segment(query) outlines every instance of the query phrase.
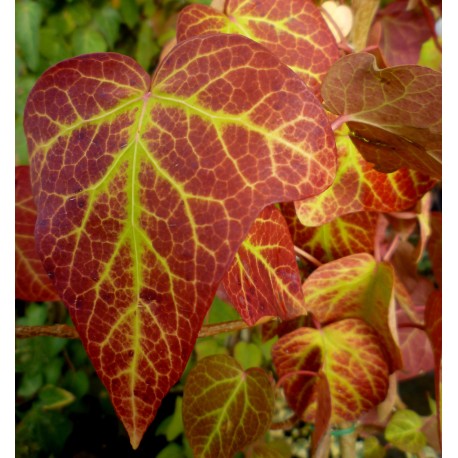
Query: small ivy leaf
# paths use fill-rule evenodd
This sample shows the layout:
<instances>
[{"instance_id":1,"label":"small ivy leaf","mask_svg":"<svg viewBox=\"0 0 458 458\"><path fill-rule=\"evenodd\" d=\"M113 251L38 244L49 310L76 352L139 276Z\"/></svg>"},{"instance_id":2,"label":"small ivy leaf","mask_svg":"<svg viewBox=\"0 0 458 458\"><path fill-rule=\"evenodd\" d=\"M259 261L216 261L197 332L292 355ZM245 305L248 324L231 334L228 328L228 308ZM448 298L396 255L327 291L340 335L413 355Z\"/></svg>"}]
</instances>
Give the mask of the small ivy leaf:
<instances>
[{"instance_id":1,"label":"small ivy leaf","mask_svg":"<svg viewBox=\"0 0 458 458\"><path fill-rule=\"evenodd\" d=\"M430 259L432 264L434 276L435 279L440 288L442 287L442 212L431 212L430 216L431 230L431 236L428 242L427 248Z\"/></svg>"},{"instance_id":2,"label":"small ivy leaf","mask_svg":"<svg viewBox=\"0 0 458 458\"><path fill-rule=\"evenodd\" d=\"M159 65L152 79L133 59L113 53L83 55L57 64L42 75L29 96L24 119L30 158L32 183L38 211L35 239L46 269L54 275L54 286L64 301L92 363L106 387L135 449L154 417L162 399L181 376L219 283L261 209L275 202L295 200L321 192L329 186L335 175L335 140L320 103L298 76L260 45L242 36L220 34L193 38L178 44Z\"/></svg>"},{"instance_id":3,"label":"small ivy leaf","mask_svg":"<svg viewBox=\"0 0 458 458\"><path fill-rule=\"evenodd\" d=\"M431 37L431 29L428 24L426 14L428 14L428 9L413 8L408 10L407 6L408 0L399 0L388 5L380 11L381 36L379 46L385 60L390 67L409 64L416 64L419 60L422 45Z\"/></svg>"},{"instance_id":4,"label":"small ivy leaf","mask_svg":"<svg viewBox=\"0 0 458 458\"><path fill-rule=\"evenodd\" d=\"M338 168L336 178L333 183L327 190L320 194L295 203L298 218L304 226L319 226L327 223L340 216L351 213L363 211L386 212L400 211L410 208L427 192L433 188L437 181L428 176L416 171L403 168L388 174L376 171L373 166L363 158L349 136L348 128L343 127L336 132L336 141L338 152Z\"/></svg>"},{"instance_id":5,"label":"small ivy leaf","mask_svg":"<svg viewBox=\"0 0 458 458\"><path fill-rule=\"evenodd\" d=\"M240 247L230 267L223 278L222 284L229 300L234 306L244 321L252 325L264 316L276 316L283 320L291 319L297 316L306 314L306 309L301 288L301 280L294 252L294 246L286 223L281 213L275 206L271 205L262 210L250 229L247 237Z\"/></svg>"},{"instance_id":6,"label":"small ivy leaf","mask_svg":"<svg viewBox=\"0 0 458 458\"><path fill-rule=\"evenodd\" d=\"M413 453L419 453L426 445L426 437L421 430L423 422L420 416L412 410L404 409L394 413L385 430L385 439L396 447L406 452Z\"/></svg>"},{"instance_id":7,"label":"small ivy leaf","mask_svg":"<svg viewBox=\"0 0 458 458\"><path fill-rule=\"evenodd\" d=\"M363 454L364 458L384 458L386 454L386 450L380 443L376 437L371 436L364 439L363 450Z\"/></svg>"},{"instance_id":8,"label":"small ivy leaf","mask_svg":"<svg viewBox=\"0 0 458 458\"><path fill-rule=\"evenodd\" d=\"M304 298L310 312L322 323L328 323L347 318L358 318L363 320L378 332L381 340L386 348L391 372L402 367L402 360L399 347L395 339L396 331L392 325L394 317L393 282L393 269L389 264L382 262L377 262L371 255L363 253L349 256L328 263L317 268L306 280L303 285Z\"/></svg>"},{"instance_id":9,"label":"small ivy leaf","mask_svg":"<svg viewBox=\"0 0 458 458\"><path fill-rule=\"evenodd\" d=\"M196 456L212 458L214 457L229 458L249 444L254 442L268 430L271 422L274 405L274 392L271 380L263 370L255 368L244 371L238 363L233 358L223 355L206 357L198 363L189 374L184 388L183 407L183 420L186 435Z\"/></svg>"},{"instance_id":10,"label":"small ivy leaf","mask_svg":"<svg viewBox=\"0 0 458 458\"><path fill-rule=\"evenodd\" d=\"M379 336L371 327L361 320L351 318L332 323L320 329L302 328L284 336L274 345L272 353L273 360L278 376L282 377L291 374L284 382L285 393L289 404L304 421L315 422L317 415L317 399L319 399L317 376L293 375L297 371L305 370L316 372L321 370L326 376L330 391L332 408L330 424L337 424L347 421L354 421L362 414L380 403L386 397L388 385L388 366L384 349Z\"/></svg>"},{"instance_id":11,"label":"small ivy leaf","mask_svg":"<svg viewBox=\"0 0 458 458\"><path fill-rule=\"evenodd\" d=\"M437 412L439 436L441 441L441 427L442 405L442 292L436 290L431 293L425 308L425 328L429 338L434 353L435 377L435 395L437 407Z\"/></svg>"},{"instance_id":12,"label":"small ivy leaf","mask_svg":"<svg viewBox=\"0 0 458 458\"><path fill-rule=\"evenodd\" d=\"M74 402L76 398L73 394L66 390L55 386L49 385L45 385L40 391L38 397L39 400L38 403L42 409L47 410L58 410Z\"/></svg>"},{"instance_id":13,"label":"small ivy leaf","mask_svg":"<svg viewBox=\"0 0 458 458\"><path fill-rule=\"evenodd\" d=\"M16 204L15 211L15 266L16 270L15 279L15 297L21 299L29 301L51 301L58 300L59 297L52 284L50 279L46 273L36 251L34 234L35 224L37 216L36 206L33 199L30 179L29 166L16 166L15 173L15 198Z\"/></svg>"},{"instance_id":14,"label":"small ivy leaf","mask_svg":"<svg viewBox=\"0 0 458 458\"><path fill-rule=\"evenodd\" d=\"M191 5L183 9L179 16L177 24L177 37L179 41L198 35L218 32L243 35L259 43L264 46L301 77L318 97L323 78L332 64L339 58L339 51L335 40L325 21L322 17L319 8L310 0L290 0L286 2L279 2L275 0L264 0L260 2L255 2L248 0L229 0L225 3L224 14L204 5Z\"/></svg>"},{"instance_id":15,"label":"small ivy leaf","mask_svg":"<svg viewBox=\"0 0 458 458\"><path fill-rule=\"evenodd\" d=\"M322 263L357 253L373 253L374 249L376 229L379 216L376 212L362 212L350 213L336 218L324 224L317 227L306 227L299 220L293 203L287 203L281 205L282 212L287 222L294 244L313 256Z\"/></svg>"},{"instance_id":16,"label":"small ivy leaf","mask_svg":"<svg viewBox=\"0 0 458 458\"><path fill-rule=\"evenodd\" d=\"M332 66L323 81L321 92L327 109L345 119L351 132L350 137L367 160L376 164L377 169L384 172L391 172L402 167L410 168L439 179L442 171L441 159L442 141L442 94L441 73L428 68L414 65L400 66L381 70L377 68L375 57L367 53L355 53L343 57Z\"/></svg>"}]
</instances>

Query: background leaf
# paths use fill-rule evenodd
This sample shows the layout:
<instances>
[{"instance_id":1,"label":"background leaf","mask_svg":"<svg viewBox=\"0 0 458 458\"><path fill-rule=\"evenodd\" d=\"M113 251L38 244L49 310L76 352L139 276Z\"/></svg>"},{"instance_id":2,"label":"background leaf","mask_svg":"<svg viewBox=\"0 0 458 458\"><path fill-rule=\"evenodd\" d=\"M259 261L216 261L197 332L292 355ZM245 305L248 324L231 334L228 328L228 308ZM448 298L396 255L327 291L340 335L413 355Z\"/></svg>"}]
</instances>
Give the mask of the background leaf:
<instances>
[{"instance_id":1,"label":"background leaf","mask_svg":"<svg viewBox=\"0 0 458 458\"><path fill-rule=\"evenodd\" d=\"M185 387L183 402L183 419L186 434L197 457L232 457L234 453L240 450L260 437L266 432L270 425L274 406L274 394L271 381L265 372L258 368L250 369L244 372L239 364L231 357L222 355L208 357L201 360L189 374Z\"/></svg>"},{"instance_id":2,"label":"background leaf","mask_svg":"<svg viewBox=\"0 0 458 458\"><path fill-rule=\"evenodd\" d=\"M28 67L32 71L37 70L39 63L39 27L42 19L43 11L42 7L38 2L24 0L24 1L16 2L15 9L15 26L16 42L20 47Z\"/></svg>"},{"instance_id":3,"label":"background leaf","mask_svg":"<svg viewBox=\"0 0 458 458\"><path fill-rule=\"evenodd\" d=\"M423 422L420 416L412 410L404 409L394 413L385 430L385 437L390 443L404 451L412 453L418 453L426 446L426 438L424 434L421 430Z\"/></svg>"}]
</instances>

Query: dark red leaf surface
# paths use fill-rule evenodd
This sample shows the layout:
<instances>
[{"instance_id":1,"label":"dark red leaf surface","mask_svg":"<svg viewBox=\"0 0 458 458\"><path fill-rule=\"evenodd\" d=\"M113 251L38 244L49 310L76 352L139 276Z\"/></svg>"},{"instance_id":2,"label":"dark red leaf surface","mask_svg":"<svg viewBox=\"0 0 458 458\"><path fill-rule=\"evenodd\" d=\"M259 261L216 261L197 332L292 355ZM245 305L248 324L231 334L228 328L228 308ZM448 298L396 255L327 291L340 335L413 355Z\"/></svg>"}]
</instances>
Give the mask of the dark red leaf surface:
<instances>
[{"instance_id":1,"label":"dark red leaf surface","mask_svg":"<svg viewBox=\"0 0 458 458\"><path fill-rule=\"evenodd\" d=\"M432 264L434 276L437 283L442 288L442 212L433 212L430 214L431 232L431 236L428 242L427 248L430 259Z\"/></svg>"},{"instance_id":2,"label":"dark red leaf surface","mask_svg":"<svg viewBox=\"0 0 458 458\"><path fill-rule=\"evenodd\" d=\"M136 449L167 391L180 378L218 285L256 216L268 204L308 197L328 187L335 173L334 139L321 106L299 78L261 46L239 35L215 35L194 38L177 45L156 70L152 80L133 59L112 53L81 56L59 63L43 74L29 96L24 121L31 161L31 177L38 210L36 238L46 271L68 308L84 345Z\"/></svg>"},{"instance_id":3,"label":"dark red leaf surface","mask_svg":"<svg viewBox=\"0 0 458 458\"><path fill-rule=\"evenodd\" d=\"M286 1L268 0L259 1L245 0L227 0L224 9L224 14L204 5L191 5L185 8L180 14L177 26L177 37L179 41L198 35L218 32L223 33L241 34L263 45L283 62L299 75L306 84L319 96L322 80L332 63L339 59L339 51L335 40L316 5L310 0L290 0Z\"/></svg>"},{"instance_id":4,"label":"dark red leaf surface","mask_svg":"<svg viewBox=\"0 0 458 458\"><path fill-rule=\"evenodd\" d=\"M21 299L28 301L49 301L58 300L59 297L45 271L36 251L35 244L34 232L37 215L36 207L33 199L30 180L29 166L16 166L15 173L15 260L16 272L15 297Z\"/></svg>"},{"instance_id":5,"label":"dark red leaf surface","mask_svg":"<svg viewBox=\"0 0 458 458\"><path fill-rule=\"evenodd\" d=\"M351 132L351 137L360 151L368 161L376 164L377 169L386 172L391 172L401 167L407 167L437 178L441 178L442 130L442 77L440 72L424 67L413 65L400 66L381 70L377 68L374 55L366 53L357 53L344 56L332 66L324 79L321 91L326 107L333 113L344 117Z\"/></svg>"},{"instance_id":6,"label":"dark red leaf surface","mask_svg":"<svg viewBox=\"0 0 458 458\"><path fill-rule=\"evenodd\" d=\"M379 46L388 65L393 66L411 64L417 64L419 59L422 44L429 39L432 35L425 16L419 7L413 9L407 10L408 0L398 0L390 4L379 13L382 32Z\"/></svg>"},{"instance_id":7,"label":"dark red leaf surface","mask_svg":"<svg viewBox=\"0 0 458 458\"><path fill-rule=\"evenodd\" d=\"M273 347L272 354L275 367L279 377L291 374L284 382L285 393L289 404L304 421L314 422L317 417L317 400L324 394L319 395L318 391L320 387L316 376L294 375L294 372L303 370L316 372L321 369L328 381L331 398L332 413L330 421L331 425L355 420L363 413L371 409L385 398L388 386L388 366L379 336L369 325L358 319L344 319L319 329L301 328L284 336Z\"/></svg>"},{"instance_id":8,"label":"dark red leaf surface","mask_svg":"<svg viewBox=\"0 0 458 458\"><path fill-rule=\"evenodd\" d=\"M295 257L293 244L285 221L281 213L274 205L265 208L257 218L251 228L247 238L240 247L231 266L223 278L222 284L229 299L240 315L251 326L264 316L276 316L283 320L291 319L297 316L307 314L301 287L301 280Z\"/></svg>"},{"instance_id":9,"label":"dark red leaf surface","mask_svg":"<svg viewBox=\"0 0 458 458\"><path fill-rule=\"evenodd\" d=\"M236 452L260 438L270 427L274 406L274 392L272 382L266 372L259 368L252 368L245 371L234 358L226 355L214 355L202 359L193 369L188 376L185 385L183 401L183 421L186 435L196 456L211 458L215 457L226 458L232 458Z\"/></svg>"}]
</instances>

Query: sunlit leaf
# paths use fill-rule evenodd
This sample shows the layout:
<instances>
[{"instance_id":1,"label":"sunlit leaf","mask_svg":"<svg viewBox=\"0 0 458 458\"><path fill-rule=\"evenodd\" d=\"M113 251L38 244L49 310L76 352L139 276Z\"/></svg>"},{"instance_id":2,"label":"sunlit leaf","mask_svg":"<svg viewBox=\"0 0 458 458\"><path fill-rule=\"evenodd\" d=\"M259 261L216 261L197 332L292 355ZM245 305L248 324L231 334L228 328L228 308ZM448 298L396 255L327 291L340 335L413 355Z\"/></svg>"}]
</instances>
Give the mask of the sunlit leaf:
<instances>
[{"instance_id":1,"label":"sunlit leaf","mask_svg":"<svg viewBox=\"0 0 458 458\"><path fill-rule=\"evenodd\" d=\"M336 133L336 142L338 150L338 168L336 178L331 187L322 193L304 200L295 202L297 215L302 224L306 226L319 226L329 222L338 217L350 213L365 211L388 212L404 210L411 207L428 191L435 185L436 181L425 175L415 171L404 168L388 174L376 171L373 166L363 158L349 137L348 130L344 128Z\"/></svg>"},{"instance_id":2,"label":"sunlit leaf","mask_svg":"<svg viewBox=\"0 0 458 458\"><path fill-rule=\"evenodd\" d=\"M349 35L353 25L353 13L351 8L347 5L338 3L334 1L326 1L321 4L321 9L323 17L337 42L341 42L343 38Z\"/></svg>"},{"instance_id":3,"label":"sunlit leaf","mask_svg":"<svg viewBox=\"0 0 458 458\"><path fill-rule=\"evenodd\" d=\"M388 368L383 347L377 334L369 325L358 319L344 319L319 329L301 328L280 338L273 348L272 356L277 373L281 377L291 374L283 384L288 402L304 421L314 422L316 417L318 392L317 387L317 377L305 375L293 375L300 370L315 371L322 370L328 381L331 395L332 412L330 423L337 424L346 421L354 421L364 412L369 410L385 398L388 385Z\"/></svg>"},{"instance_id":4,"label":"sunlit leaf","mask_svg":"<svg viewBox=\"0 0 458 458\"><path fill-rule=\"evenodd\" d=\"M354 24L352 29L351 40L354 49L358 52L362 50L366 47L368 35L374 18L379 8L380 0L353 0L351 4L354 12Z\"/></svg>"},{"instance_id":5,"label":"sunlit leaf","mask_svg":"<svg viewBox=\"0 0 458 458\"><path fill-rule=\"evenodd\" d=\"M130 58L111 53L82 56L64 61L43 74L28 99L25 122L31 161L31 172L38 213L36 237L45 268L66 305L95 368L111 395L111 399L130 436L132 445L136 448L165 394L181 375L220 281L255 218L267 204L303 198L324 190L334 178L334 139L321 106L300 79L264 48L242 36L222 35L199 37L180 43L161 63L151 81L149 75Z\"/></svg>"},{"instance_id":6,"label":"sunlit leaf","mask_svg":"<svg viewBox=\"0 0 458 458\"><path fill-rule=\"evenodd\" d=\"M297 217L295 207L293 203L288 203L281 206L283 215L284 215L293 239L294 244L313 256L319 261L323 263L346 256L353 254L365 252L370 253L374 253L375 235L378 217L378 214L374 212L359 212L347 214L336 218L329 222L317 227L307 227L301 224Z\"/></svg>"},{"instance_id":7,"label":"sunlit leaf","mask_svg":"<svg viewBox=\"0 0 458 458\"><path fill-rule=\"evenodd\" d=\"M265 208L259 215L250 229L248 236L239 249L231 266L223 278L222 284L229 299L244 320L250 324L254 324L261 318L265 316L276 316L284 320L306 314L306 309L301 288L301 280L295 257L293 244L285 221L280 211L272 205Z\"/></svg>"},{"instance_id":8,"label":"sunlit leaf","mask_svg":"<svg viewBox=\"0 0 458 458\"><path fill-rule=\"evenodd\" d=\"M376 164L378 169L385 172L391 172L402 167L407 167L437 178L441 178L442 130L442 94L441 73L426 67L411 65L400 66L381 70L377 68L374 55L366 53L355 53L343 57L331 67L324 80L321 91L326 107L333 113L343 117L348 124L351 137L366 160Z\"/></svg>"},{"instance_id":9,"label":"sunlit leaf","mask_svg":"<svg viewBox=\"0 0 458 458\"><path fill-rule=\"evenodd\" d=\"M268 430L272 417L274 405L274 393L271 381L265 372L259 368L255 368L244 371L232 357L220 355L206 358L200 361L190 373L187 379L184 391L183 406L183 418L186 435L193 449L195 456L204 457L225 457L232 458L234 454L260 437Z\"/></svg>"},{"instance_id":10,"label":"sunlit leaf","mask_svg":"<svg viewBox=\"0 0 458 458\"><path fill-rule=\"evenodd\" d=\"M394 310L391 306L393 291L393 269L389 264L378 262L369 254L356 254L327 263L321 266L310 275L303 284L304 297L308 308L321 323L328 323L345 318L360 318L373 327L379 334L388 351L391 371L398 369L402 366L402 362L399 348L393 336L393 332L390 315L394 314Z\"/></svg>"},{"instance_id":11,"label":"sunlit leaf","mask_svg":"<svg viewBox=\"0 0 458 458\"><path fill-rule=\"evenodd\" d=\"M363 457L366 458L384 458L386 454L385 448L383 447L375 436L369 436L364 440Z\"/></svg>"},{"instance_id":12,"label":"sunlit leaf","mask_svg":"<svg viewBox=\"0 0 458 458\"><path fill-rule=\"evenodd\" d=\"M16 269L15 280L15 294L16 298L31 301L39 301L58 300L59 297L45 271L36 251L34 234L35 224L37 216L36 207L33 199L30 180L29 166L17 166L15 172L15 199L16 203L15 214L15 265Z\"/></svg>"},{"instance_id":13,"label":"sunlit leaf","mask_svg":"<svg viewBox=\"0 0 458 458\"><path fill-rule=\"evenodd\" d=\"M421 430L423 422L420 416L412 410L404 409L394 413L385 430L385 439L398 448L404 451L412 453L418 453L426 446L426 438L424 434Z\"/></svg>"},{"instance_id":14,"label":"sunlit leaf","mask_svg":"<svg viewBox=\"0 0 458 458\"><path fill-rule=\"evenodd\" d=\"M319 10L311 0L292 0L286 1L266 0L255 2L248 0L229 0L225 3L224 14L203 5L192 5L184 9L180 14L177 26L177 35L178 41L198 35L218 32L223 33L241 34L263 45L299 75L318 96L322 80L332 63L338 59L339 51L335 40Z\"/></svg>"}]
</instances>

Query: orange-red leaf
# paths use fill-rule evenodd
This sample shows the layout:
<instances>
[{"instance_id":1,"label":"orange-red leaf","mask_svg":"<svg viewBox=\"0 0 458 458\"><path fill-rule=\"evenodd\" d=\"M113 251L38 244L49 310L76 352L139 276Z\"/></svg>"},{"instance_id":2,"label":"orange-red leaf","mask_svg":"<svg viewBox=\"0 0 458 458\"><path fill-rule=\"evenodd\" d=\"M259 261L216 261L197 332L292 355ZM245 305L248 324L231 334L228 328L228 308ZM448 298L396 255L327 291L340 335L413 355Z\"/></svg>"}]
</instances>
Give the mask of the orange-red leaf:
<instances>
[{"instance_id":1,"label":"orange-red leaf","mask_svg":"<svg viewBox=\"0 0 458 458\"><path fill-rule=\"evenodd\" d=\"M221 34L190 39L177 45L160 64L152 78L129 57L109 53L82 56L59 63L43 74L29 96L25 117L34 193L38 207L37 244L46 269L68 309L94 366L111 395L111 399L130 436L132 445L136 448L166 393L182 374L217 286L257 215L267 205L277 201L292 200L323 191L332 181L335 169L334 140L323 109L301 80L266 49L243 36Z\"/></svg>"},{"instance_id":2,"label":"orange-red leaf","mask_svg":"<svg viewBox=\"0 0 458 458\"><path fill-rule=\"evenodd\" d=\"M365 252L370 253L374 253L375 236L378 218L378 214L374 212L358 212L345 215L336 218L327 223L317 227L307 227L301 224L297 216L294 203L288 203L281 206L295 245L299 247L323 263L346 256L353 254Z\"/></svg>"},{"instance_id":3,"label":"orange-red leaf","mask_svg":"<svg viewBox=\"0 0 458 458\"><path fill-rule=\"evenodd\" d=\"M318 396L317 377L294 374L292 373L303 370L316 372L321 369L326 377L330 388L332 410L330 424L336 424L346 421L353 421L359 418L361 414L369 410L385 398L388 386L388 366L385 359L385 353L378 334L366 323L358 319L345 319L319 329L301 328L282 337L275 345L272 351L273 361L279 377L291 374L284 382L285 391L288 402L304 421L314 422L317 414L317 400Z\"/></svg>"},{"instance_id":4,"label":"orange-red leaf","mask_svg":"<svg viewBox=\"0 0 458 458\"><path fill-rule=\"evenodd\" d=\"M263 45L299 75L306 84L318 95L322 80L330 67L339 57L339 51L334 38L316 5L310 0L290 0L286 1L268 0L254 2L250 0L226 0L224 14L204 5L191 5L185 8L179 15L177 27L177 35L178 41L198 35L218 32L222 33L241 34Z\"/></svg>"},{"instance_id":5,"label":"orange-red leaf","mask_svg":"<svg viewBox=\"0 0 458 458\"><path fill-rule=\"evenodd\" d=\"M379 70L374 56L366 53L357 53L344 56L332 66L324 79L321 91L326 106L332 113L342 116L351 131L351 138L368 161L375 163L378 170L389 172L405 167L413 169L437 178L441 178L442 128L442 94L441 73L428 68L414 65L401 66Z\"/></svg>"},{"instance_id":6,"label":"orange-red leaf","mask_svg":"<svg viewBox=\"0 0 458 458\"><path fill-rule=\"evenodd\" d=\"M46 273L40 260L36 252L34 234L35 224L37 216L36 207L33 199L30 180L29 166L16 166L15 175L15 199L16 203L15 214L15 263L16 269L15 282L15 294L17 298L29 301L45 301L58 300L59 297Z\"/></svg>"},{"instance_id":7,"label":"orange-red leaf","mask_svg":"<svg viewBox=\"0 0 458 458\"><path fill-rule=\"evenodd\" d=\"M350 213L364 211L387 212L400 211L411 207L428 191L435 185L436 181L425 175L415 171L404 168L388 174L376 171L373 166L362 157L348 135L348 130L343 128L336 133L336 142L338 150L338 167L336 178L331 187L319 195L301 201L295 202L297 215L302 224L306 226L318 226L327 223L340 216Z\"/></svg>"},{"instance_id":8,"label":"orange-red leaf","mask_svg":"<svg viewBox=\"0 0 458 458\"><path fill-rule=\"evenodd\" d=\"M274 409L274 393L271 380L262 369L254 368L243 371L241 367L236 360L226 355L214 355L203 359L192 369L187 378L184 391L183 404L183 421L186 435L196 456L211 458L215 457L232 458L234 454L260 437L269 429Z\"/></svg>"},{"instance_id":9,"label":"orange-red leaf","mask_svg":"<svg viewBox=\"0 0 458 458\"><path fill-rule=\"evenodd\" d=\"M272 205L265 208L257 218L251 228L248 236L240 247L231 266L223 278L222 284L229 299L244 320L251 325L255 323L261 318L267 316L275 316L285 320L291 319L297 316L307 314L301 287L301 280L295 257L293 244L285 221L280 211Z\"/></svg>"},{"instance_id":10,"label":"orange-red leaf","mask_svg":"<svg viewBox=\"0 0 458 458\"><path fill-rule=\"evenodd\" d=\"M386 347L390 364L390 372L402 367L402 362L399 348L393 336L394 330L394 310L392 306L393 290L393 270L390 265L382 262L376 262L371 255L362 253L349 256L330 262L319 267L307 278L303 285L304 298L308 308L321 323L328 323L347 318L358 318L363 320L374 328L380 335L380 340Z\"/></svg>"}]
</instances>

